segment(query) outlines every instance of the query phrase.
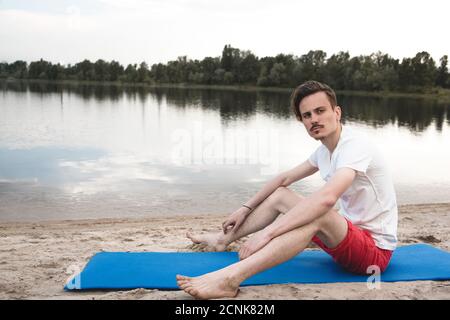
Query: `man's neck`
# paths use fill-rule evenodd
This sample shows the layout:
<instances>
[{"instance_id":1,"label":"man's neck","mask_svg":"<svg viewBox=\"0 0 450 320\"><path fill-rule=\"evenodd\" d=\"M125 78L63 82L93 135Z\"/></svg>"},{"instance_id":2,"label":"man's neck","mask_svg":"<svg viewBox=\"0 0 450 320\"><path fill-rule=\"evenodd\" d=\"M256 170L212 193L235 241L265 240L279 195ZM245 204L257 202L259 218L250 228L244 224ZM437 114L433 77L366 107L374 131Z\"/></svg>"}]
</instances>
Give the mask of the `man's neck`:
<instances>
[{"instance_id":1,"label":"man's neck","mask_svg":"<svg viewBox=\"0 0 450 320\"><path fill-rule=\"evenodd\" d=\"M337 130L330 135L324 138L321 142L326 146L330 153L331 155L335 149L339 141L342 130L342 125L343 124L339 123Z\"/></svg>"}]
</instances>

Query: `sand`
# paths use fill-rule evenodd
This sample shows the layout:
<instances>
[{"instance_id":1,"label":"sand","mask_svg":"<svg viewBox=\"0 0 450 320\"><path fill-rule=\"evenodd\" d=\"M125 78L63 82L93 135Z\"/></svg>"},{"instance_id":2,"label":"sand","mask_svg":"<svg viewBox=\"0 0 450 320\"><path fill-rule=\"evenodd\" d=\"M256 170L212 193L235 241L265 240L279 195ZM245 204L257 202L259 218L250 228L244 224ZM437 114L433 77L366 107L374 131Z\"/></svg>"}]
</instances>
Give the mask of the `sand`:
<instances>
[{"instance_id":1,"label":"sand","mask_svg":"<svg viewBox=\"0 0 450 320\"><path fill-rule=\"evenodd\" d=\"M185 236L186 231L205 232L218 230L225 216L210 215L183 217L154 217L134 219L103 219L36 222L0 222L0 299L192 299L182 291L168 291L139 289L123 291L64 292L63 287L65 283L77 270L81 270L92 256L98 251L201 251L205 249L200 246L191 244ZM382 283L380 289L369 289L366 283L300 284L291 284L243 287L236 299L450 299L450 281L416 281L412 282ZM442 204L403 205L399 207L399 245L414 243L428 243L450 252L450 203ZM239 242L228 248L234 251L239 249Z\"/></svg>"}]
</instances>

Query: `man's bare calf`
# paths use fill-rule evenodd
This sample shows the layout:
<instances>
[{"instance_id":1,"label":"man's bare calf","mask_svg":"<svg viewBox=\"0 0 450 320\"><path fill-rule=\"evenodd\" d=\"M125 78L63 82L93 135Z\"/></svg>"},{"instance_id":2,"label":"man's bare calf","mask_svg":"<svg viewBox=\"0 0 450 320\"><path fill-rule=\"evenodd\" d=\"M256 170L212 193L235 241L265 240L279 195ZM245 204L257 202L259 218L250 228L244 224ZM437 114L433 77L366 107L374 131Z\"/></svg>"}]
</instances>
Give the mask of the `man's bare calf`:
<instances>
[{"instance_id":1,"label":"man's bare calf","mask_svg":"<svg viewBox=\"0 0 450 320\"><path fill-rule=\"evenodd\" d=\"M249 277L255 274L286 261L305 249L310 242L313 236L317 234L325 243L337 245L345 236L347 229L346 220L332 209L330 212L306 225L285 233L271 240L265 246L248 257L223 269L194 278L177 275L177 282L178 286L193 297L201 299L207 299L225 297L233 297L237 294L240 283ZM286 188L282 187L277 189L274 193L261 203L238 230L237 232L224 234L223 232L196 237L190 236L193 241L200 241L217 248L225 248L230 243L245 235L256 232L274 221L279 214L287 211L303 198ZM220 246L216 245L220 242Z\"/></svg>"},{"instance_id":2,"label":"man's bare calf","mask_svg":"<svg viewBox=\"0 0 450 320\"><path fill-rule=\"evenodd\" d=\"M180 275L177 275L177 283L180 288L195 298L202 299L210 299L226 297L233 297L237 295L240 283L251 276L288 260L306 248L313 236L321 230L321 220L319 219L309 224L293 230L271 240L267 245L247 258L217 271L193 278Z\"/></svg>"},{"instance_id":3,"label":"man's bare calf","mask_svg":"<svg viewBox=\"0 0 450 320\"><path fill-rule=\"evenodd\" d=\"M211 251L224 251L229 244L243 237L256 232L264 228L275 220L280 213L285 213L304 198L287 188L283 187L280 187L260 204L244 222L237 231L232 231L225 234L223 231L198 235L194 235L188 232L186 235L193 243L206 245Z\"/></svg>"}]
</instances>

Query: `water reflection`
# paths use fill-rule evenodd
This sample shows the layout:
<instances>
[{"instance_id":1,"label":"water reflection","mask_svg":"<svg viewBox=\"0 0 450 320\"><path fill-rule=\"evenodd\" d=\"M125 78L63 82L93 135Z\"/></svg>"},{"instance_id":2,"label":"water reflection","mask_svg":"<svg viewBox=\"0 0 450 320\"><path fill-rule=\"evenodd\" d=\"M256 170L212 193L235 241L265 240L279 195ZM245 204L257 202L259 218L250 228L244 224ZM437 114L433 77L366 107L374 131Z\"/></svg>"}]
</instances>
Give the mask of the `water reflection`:
<instances>
[{"instance_id":1,"label":"water reflection","mask_svg":"<svg viewBox=\"0 0 450 320\"><path fill-rule=\"evenodd\" d=\"M29 149L14 149L0 148L0 182L6 183L11 182L39 183L46 185L62 185L68 182L77 182L82 181L89 177L87 172L83 170L76 170L69 172L64 168L69 166L64 163L83 162L92 159L98 159L106 154L100 150L88 148L82 149L63 149L55 147L37 147Z\"/></svg>"},{"instance_id":2,"label":"water reflection","mask_svg":"<svg viewBox=\"0 0 450 320\"><path fill-rule=\"evenodd\" d=\"M320 143L310 138L301 124L295 120L289 108L289 92L281 92L133 87L109 85L100 86L48 83L0 82L0 219L48 219L177 214L222 213L230 212L245 199L256 193L269 178L304 161ZM448 105L429 100L396 98L373 98L350 96L339 96L345 122L370 136L383 151L392 169L399 203L448 202L450 168L448 164L450 131ZM317 174L290 187L306 195L324 183Z\"/></svg>"},{"instance_id":3,"label":"water reflection","mask_svg":"<svg viewBox=\"0 0 450 320\"><path fill-rule=\"evenodd\" d=\"M45 96L51 94L65 92L79 96L86 100L94 100L100 102L114 103L125 97L129 101L138 101L142 104L146 104L149 98L156 100L159 106L164 102L182 109L189 107L195 107L218 112L223 123L244 119L248 119L258 113L281 119L288 119L292 117L289 105L290 92L249 91L206 89L193 89L154 87L107 85L64 84L58 83L7 81L0 81L2 91L30 92ZM433 99L369 97L345 95L338 95L339 104L343 107L343 121L348 120L362 122L375 128L389 124L395 124L409 129L413 132L423 132L432 124L440 132L445 124L450 122L450 104L443 103Z\"/></svg>"},{"instance_id":4,"label":"water reflection","mask_svg":"<svg viewBox=\"0 0 450 320\"><path fill-rule=\"evenodd\" d=\"M415 132L422 132L427 129L430 125L434 124L437 130L441 132L445 122L450 123L450 105L439 103L435 100L411 98L391 98L369 97L342 96L340 100L343 106L343 116L347 119L363 122L374 127L383 126L387 124L397 124L401 127L406 127Z\"/></svg>"}]
</instances>

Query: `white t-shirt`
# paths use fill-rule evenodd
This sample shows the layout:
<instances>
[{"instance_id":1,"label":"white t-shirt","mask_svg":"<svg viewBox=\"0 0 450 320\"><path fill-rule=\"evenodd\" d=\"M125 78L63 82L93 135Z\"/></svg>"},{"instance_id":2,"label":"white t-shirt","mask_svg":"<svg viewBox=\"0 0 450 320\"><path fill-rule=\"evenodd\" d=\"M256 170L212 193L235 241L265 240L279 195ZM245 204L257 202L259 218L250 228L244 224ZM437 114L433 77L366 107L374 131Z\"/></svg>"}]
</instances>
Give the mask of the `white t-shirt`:
<instances>
[{"instance_id":1,"label":"white t-shirt","mask_svg":"<svg viewBox=\"0 0 450 320\"><path fill-rule=\"evenodd\" d=\"M394 188L390 173L384 160L375 145L366 137L343 125L340 138L338 143L330 158L330 152L323 143L310 157L309 162L314 166L319 168L321 177L327 182L339 168L347 167L356 170L356 176L352 184L340 198L340 213L355 225L370 232L377 246L382 249L395 250L397 243L397 227L398 217L396 197Z\"/></svg>"}]
</instances>

